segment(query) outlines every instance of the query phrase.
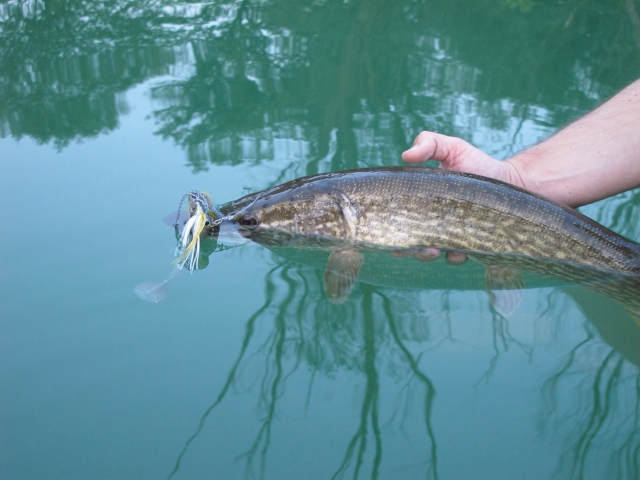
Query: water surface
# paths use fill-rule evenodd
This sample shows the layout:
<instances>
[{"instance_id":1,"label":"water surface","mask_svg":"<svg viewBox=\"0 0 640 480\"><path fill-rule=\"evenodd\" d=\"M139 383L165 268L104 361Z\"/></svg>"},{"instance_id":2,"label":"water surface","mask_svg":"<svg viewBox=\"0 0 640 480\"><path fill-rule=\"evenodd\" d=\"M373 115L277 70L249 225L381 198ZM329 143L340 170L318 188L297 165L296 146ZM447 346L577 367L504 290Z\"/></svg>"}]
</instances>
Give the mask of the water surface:
<instances>
[{"instance_id":1,"label":"water surface","mask_svg":"<svg viewBox=\"0 0 640 480\"><path fill-rule=\"evenodd\" d=\"M409 288L358 283L345 304L331 305L324 296L321 269L251 244L211 254L208 267L171 281L164 303L146 304L134 295L134 285L169 276L176 237L162 221L188 189L207 190L219 204L306 174L400 164L400 154L423 128L460 136L502 159L542 139L594 107L640 75L640 4L632 0L566 2L529 0L443 1L396 1L386 0L250 2L80 1L7 1L0 5L0 173L2 248L0 344L0 478L389 478L640 478L640 332L621 305L582 286L550 284L525 289L521 305L507 319L494 312L483 289ZM634 241L640 241L640 192L632 191L583 208L582 212ZM447 276L447 265L430 267Z\"/></svg>"}]
</instances>

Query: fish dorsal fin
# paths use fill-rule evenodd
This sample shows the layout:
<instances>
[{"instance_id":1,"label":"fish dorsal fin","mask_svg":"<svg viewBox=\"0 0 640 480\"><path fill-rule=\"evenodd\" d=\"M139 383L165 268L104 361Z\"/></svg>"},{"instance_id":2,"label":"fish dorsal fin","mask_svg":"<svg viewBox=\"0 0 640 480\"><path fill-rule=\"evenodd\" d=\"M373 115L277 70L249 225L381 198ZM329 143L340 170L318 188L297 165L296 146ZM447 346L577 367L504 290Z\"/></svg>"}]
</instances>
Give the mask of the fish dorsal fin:
<instances>
[{"instance_id":1,"label":"fish dorsal fin","mask_svg":"<svg viewBox=\"0 0 640 480\"><path fill-rule=\"evenodd\" d=\"M507 317L513 313L519 305L521 301L525 284L524 277L521 272L511 268L502 266L487 266L485 276L486 286L490 301L494 309L503 316Z\"/></svg>"},{"instance_id":2,"label":"fish dorsal fin","mask_svg":"<svg viewBox=\"0 0 640 480\"><path fill-rule=\"evenodd\" d=\"M324 284L325 292L331 302L336 304L344 302L347 298L352 289L364 260L363 254L354 250L346 249L334 250L330 255L327 264L324 277Z\"/></svg>"},{"instance_id":3,"label":"fish dorsal fin","mask_svg":"<svg viewBox=\"0 0 640 480\"><path fill-rule=\"evenodd\" d=\"M360 214L357 205L353 202L342 192L337 191L333 193L333 197L340 209L347 228L348 238L352 239L356 239L356 226L358 226Z\"/></svg>"}]
</instances>

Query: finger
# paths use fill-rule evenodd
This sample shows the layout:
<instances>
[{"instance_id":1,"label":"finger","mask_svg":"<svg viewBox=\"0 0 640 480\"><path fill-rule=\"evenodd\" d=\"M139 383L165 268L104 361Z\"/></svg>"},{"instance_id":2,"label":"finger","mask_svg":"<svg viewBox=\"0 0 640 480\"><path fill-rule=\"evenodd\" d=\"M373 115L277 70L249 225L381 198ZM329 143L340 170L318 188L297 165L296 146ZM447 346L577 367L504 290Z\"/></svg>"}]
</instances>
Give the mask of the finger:
<instances>
[{"instance_id":1,"label":"finger","mask_svg":"<svg viewBox=\"0 0 640 480\"><path fill-rule=\"evenodd\" d=\"M457 159L464 155L466 151L473 147L462 139L427 131L422 131L416 138L413 146L402 154L403 160L412 163L421 163L431 159L446 163Z\"/></svg>"},{"instance_id":2,"label":"finger","mask_svg":"<svg viewBox=\"0 0 640 480\"><path fill-rule=\"evenodd\" d=\"M415 258L422 261L431 261L439 257L441 252L438 248L428 248L422 249L413 255Z\"/></svg>"},{"instance_id":3,"label":"finger","mask_svg":"<svg viewBox=\"0 0 640 480\"><path fill-rule=\"evenodd\" d=\"M447 262L453 265L459 265L465 263L467 260L467 256L465 253L461 252L449 251L451 252L447 252L445 257Z\"/></svg>"},{"instance_id":4,"label":"finger","mask_svg":"<svg viewBox=\"0 0 640 480\"><path fill-rule=\"evenodd\" d=\"M441 162L440 168L451 170L472 173L509 182L511 176L508 162L502 162L488 155L460 138L443 135L432 132L424 131L417 136L414 142L414 146L401 154L404 160L411 163L420 163L432 159Z\"/></svg>"}]
</instances>

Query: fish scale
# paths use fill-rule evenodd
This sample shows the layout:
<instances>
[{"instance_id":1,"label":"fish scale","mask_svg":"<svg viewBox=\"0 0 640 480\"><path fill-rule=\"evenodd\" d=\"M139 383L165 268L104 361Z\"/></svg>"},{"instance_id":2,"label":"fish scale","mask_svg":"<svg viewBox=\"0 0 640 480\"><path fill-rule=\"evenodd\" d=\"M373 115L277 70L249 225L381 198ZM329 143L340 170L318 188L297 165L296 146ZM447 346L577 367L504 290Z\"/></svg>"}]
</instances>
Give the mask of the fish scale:
<instances>
[{"instance_id":1,"label":"fish scale","mask_svg":"<svg viewBox=\"0 0 640 480\"><path fill-rule=\"evenodd\" d=\"M260 218L259 229L272 229L344 240L371 247L392 248L430 247L486 253L511 254L563 261L600 268L639 274L638 245L616 234L574 210L508 184L475 175L421 167L391 167L387 168L366 169L305 177L259 193L246 196L226 206L222 212L226 215L241 211L246 215L255 215ZM343 195L352 205L357 215L355 239L351 237L340 202L336 195ZM261 202L254 202L258 194Z\"/></svg>"}]
</instances>

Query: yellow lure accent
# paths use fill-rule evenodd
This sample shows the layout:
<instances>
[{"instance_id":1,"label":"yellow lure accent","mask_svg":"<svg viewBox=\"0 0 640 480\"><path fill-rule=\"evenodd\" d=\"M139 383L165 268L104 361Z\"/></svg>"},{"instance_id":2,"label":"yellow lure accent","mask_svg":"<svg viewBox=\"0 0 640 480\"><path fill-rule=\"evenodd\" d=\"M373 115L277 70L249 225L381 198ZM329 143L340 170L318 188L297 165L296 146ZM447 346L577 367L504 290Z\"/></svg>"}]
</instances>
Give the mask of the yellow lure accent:
<instances>
[{"instance_id":1,"label":"yellow lure accent","mask_svg":"<svg viewBox=\"0 0 640 480\"><path fill-rule=\"evenodd\" d=\"M181 234L178 250L178 256L173 260L172 264L179 266L181 268L186 265L189 270L198 269L198 260L200 252L200 236L206 225L207 219L207 215L202 209L199 204L196 204L196 211L193 216L189 218L185 225Z\"/></svg>"}]
</instances>

